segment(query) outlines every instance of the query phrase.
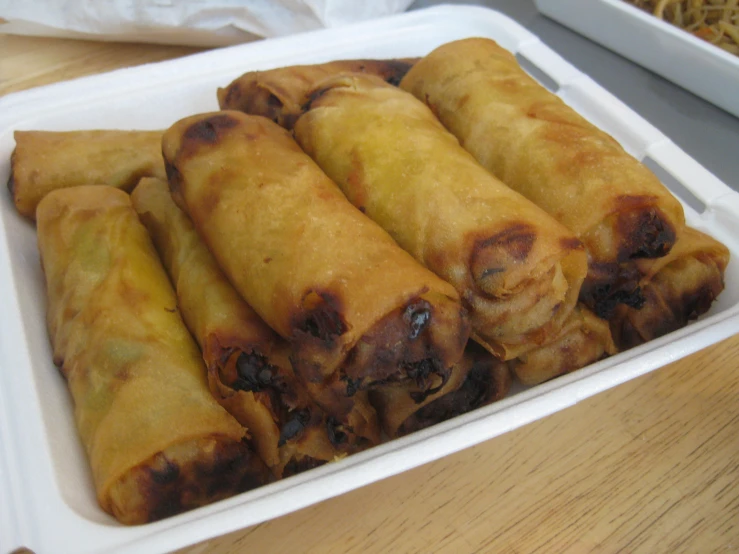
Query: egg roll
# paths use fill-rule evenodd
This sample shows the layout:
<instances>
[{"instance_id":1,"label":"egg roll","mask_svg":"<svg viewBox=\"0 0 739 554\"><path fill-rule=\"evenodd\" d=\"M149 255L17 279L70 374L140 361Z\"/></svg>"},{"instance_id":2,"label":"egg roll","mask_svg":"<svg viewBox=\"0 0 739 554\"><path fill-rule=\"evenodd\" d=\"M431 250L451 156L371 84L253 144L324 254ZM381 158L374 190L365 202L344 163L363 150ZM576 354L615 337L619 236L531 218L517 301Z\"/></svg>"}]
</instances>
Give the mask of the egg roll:
<instances>
[{"instance_id":1,"label":"egg roll","mask_svg":"<svg viewBox=\"0 0 739 554\"><path fill-rule=\"evenodd\" d=\"M633 347L681 328L709 310L714 301L724 289L724 274L730 258L729 250L720 242L699 230L685 226L681 232L675 245L667 256L653 260L639 260L637 264L640 272L639 284L646 300L640 310L619 305L610 321L612 333L619 348L624 350Z\"/></svg>"},{"instance_id":2,"label":"egg roll","mask_svg":"<svg viewBox=\"0 0 739 554\"><path fill-rule=\"evenodd\" d=\"M144 227L140 223L125 191L92 185L52 191L38 204L38 242L48 295L47 320L55 364L59 366L73 398L76 426L89 460L99 505L124 524L137 524L157 520L269 482L269 471L246 440L245 429L214 400L208 388L205 368L198 349L179 316L176 297Z\"/></svg>"},{"instance_id":3,"label":"egg roll","mask_svg":"<svg viewBox=\"0 0 739 554\"><path fill-rule=\"evenodd\" d=\"M374 389L369 392L371 401L378 411L383 429L387 436L393 438L402 436L428 427L504 398L509 390L511 379L507 363L498 360L485 349L473 341L469 341L462 359L457 363L450 379L439 391L431 395L419 394L413 384L391 385Z\"/></svg>"},{"instance_id":4,"label":"egg roll","mask_svg":"<svg viewBox=\"0 0 739 554\"><path fill-rule=\"evenodd\" d=\"M469 322L455 289L419 264L383 230L348 202L336 185L307 156L284 129L265 118L234 111L225 111L188 117L176 123L164 134L163 149L171 190L176 201L184 209L234 287L272 329L290 342L292 366L320 406L343 424L349 401L368 388L389 382L414 381L423 392L439 388L449 377L452 365L460 359L469 334Z\"/></svg>"},{"instance_id":5,"label":"egg roll","mask_svg":"<svg viewBox=\"0 0 739 554\"><path fill-rule=\"evenodd\" d=\"M283 339L270 329L229 283L188 218L172 201L167 182L153 178L144 178L131 194L133 206L149 233L174 286L183 320L200 346L207 369L210 388L216 399L249 431L258 454L277 477L283 477L285 468L311 468L358 450L366 441L342 428L310 400L306 392L297 380L290 364Z\"/></svg>"},{"instance_id":6,"label":"egg roll","mask_svg":"<svg viewBox=\"0 0 739 554\"><path fill-rule=\"evenodd\" d=\"M102 184L128 191L132 190L143 176L166 178L161 152L161 131L92 130L88 131L54 132L42 131L14 131L16 146L11 156L11 172L8 184L17 212L33 220L38 203L48 193L56 189L83 185Z\"/></svg>"},{"instance_id":7,"label":"egg roll","mask_svg":"<svg viewBox=\"0 0 739 554\"><path fill-rule=\"evenodd\" d=\"M521 383L527 385L535 385L584 367L617 352L607 321L598 317L580 302L568 318L560 332L552 341L509 362L511 370Z\"/></svg>"},{"instance_id":8,"label":"egg roll","mask_svg":"<svg viewBox=\"0 0 739 554\"><path fill-rule=\"evenodd\" d=\"M374 75L396 86L418 58L371 60L341 60L320 64L283 67L269 70L248 72L235 80L225 88L219 88L217 94L220 108L226 110L238 110L246 113L265 116L287 129L291 129L295 120L302 112L304 104L309 100L309 93L320 81L337 74L348 72Z\"/></svg>"},{"instance_id":9,"label":"egg roll","mask_svg":"<svg viewBox=\"0 0 739 554\"><path fill-rule=\"evenodd\" d=\"M637 285L632 260L661 257L669 252L684 221L682 205L647 167L627 153L614 138L596 127L526 74L512 54L487 38L471 38L444 44L416 63L401 81L400 87L426 103L444 125L481 164L509 186L534 202L571 230L586 246L589 257L589 270L579 298L602 317L608 317L616 304L639 305L643 300Z\"/></svg>"},{"instance_id":10,"label":"egg roll","mask_svg":"<svg viewBox=\"0 0 739 554\"><path fill-rule=\"evenodd\" d=\"M411 95L372 76L352 75L335 77L321 83L294 128L296 141L340 187L349 200L388 232L414 258L455 287L470 315L474 337L502 360L510 359L547 341L560 327L575 305L587 270L587 257L582 243L567 229L540 208L505 185L479 165L442 126L427 107Z\"/></svg>"}]
</instances>

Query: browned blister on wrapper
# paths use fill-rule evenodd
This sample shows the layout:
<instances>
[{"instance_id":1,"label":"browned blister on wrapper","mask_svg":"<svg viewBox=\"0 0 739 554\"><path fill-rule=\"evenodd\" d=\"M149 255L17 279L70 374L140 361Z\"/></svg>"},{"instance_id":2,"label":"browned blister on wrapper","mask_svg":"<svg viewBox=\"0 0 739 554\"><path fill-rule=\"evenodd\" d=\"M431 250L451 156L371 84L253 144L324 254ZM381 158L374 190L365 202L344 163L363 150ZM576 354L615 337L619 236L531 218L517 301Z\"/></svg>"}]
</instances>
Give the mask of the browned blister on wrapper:
<instances>
[{"instance_id":1,"label":"browned blister on wrapper","mask_svg":"<svg viewBox=\"0 0 739 554\"><path fill-rule=\"evenodd\" d=\"M171 190L233 285L269 326L290 342L292 364L315 400L332 416L350 425L355 433L368 436L346 419L366 402L366 390L390 382L413 382L423 390L432 390L448 379L453 364L460 358L470 332L467 317L454 288L414 261L388 234L349 203L338 188L298 146L287 132L267 119L229 111L192 116L178 122L164 134L163 148ZM369 435L376 420L364 422Z\"/></svg>"},{"instance_id":2,"label":"browned blister on wrapper","mask_svg":"<svg viewBox=\"0 0 739 554\"><path fill-rule=\"evenodd\" d=\"M76 425L91 465L98 500L102 508L126 524L144 523L166 517L269 482L269 471L247 442L244 428L215 401L208 387L205 368L200 353L179 315L176 296L145 230L138 219L126 193L111 187L84 186L55 191L46 196L37 207L38 241L47 287L48 304L47 319L56 364L60 366L73 398Z\"/></svg>"}]
</instances>

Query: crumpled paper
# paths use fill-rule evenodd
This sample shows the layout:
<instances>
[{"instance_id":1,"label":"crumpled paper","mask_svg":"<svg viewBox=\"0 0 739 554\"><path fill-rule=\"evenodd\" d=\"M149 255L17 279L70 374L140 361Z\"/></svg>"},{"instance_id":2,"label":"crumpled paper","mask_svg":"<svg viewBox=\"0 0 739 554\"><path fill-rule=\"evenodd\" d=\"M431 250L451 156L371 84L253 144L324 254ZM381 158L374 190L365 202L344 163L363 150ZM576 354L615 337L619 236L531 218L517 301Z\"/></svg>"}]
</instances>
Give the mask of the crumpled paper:
<instances>
[{"instance_id":1,"label":"crumpled paper","mask_svg":"<svg viewBox=\"0 0 739 554\"><path fill-rule=\"evenodd\" d=\"M15 34L130 42L144 42L201 46L224 46L261 38L281 36L323 28L328 28L394 14L405 10L414 0L100 0L0 0L0 17L8 22L0 25L0 32Z\"/></svg>"}]
</instances>

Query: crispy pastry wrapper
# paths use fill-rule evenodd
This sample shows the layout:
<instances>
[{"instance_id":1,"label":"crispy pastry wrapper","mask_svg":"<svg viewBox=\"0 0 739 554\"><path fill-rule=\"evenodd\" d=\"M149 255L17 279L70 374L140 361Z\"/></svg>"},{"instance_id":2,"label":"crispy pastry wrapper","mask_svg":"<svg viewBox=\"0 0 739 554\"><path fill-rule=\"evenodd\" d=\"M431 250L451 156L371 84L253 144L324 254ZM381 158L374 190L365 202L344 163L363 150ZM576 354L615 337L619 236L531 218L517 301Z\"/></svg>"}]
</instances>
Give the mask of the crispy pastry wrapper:
<instances>
[{"instance_id":1,"label":"crispy pastry wrapper","mask_svg":"<svg viewBox=\"0 0 739 554\"><path fill-rule=\"evenodd\" d=\"M447 377L452 364L460 358L469 333L469 325L455 289L416 262L381 229L348 202L339 189L279 126L265 118L229 111L198 115L179 121L164 134L163 148L171 189L176 200L186 211L231 283L269 326L291 343L293 366L315 400L343 425L348 415L364 397L357 393L387 381L414 381L423 389L431 389L436 376Z\"/></svg>"},{"instance_id":2,"label":"crispy pastry wrapper","mask_svg":"<svg viewBox=\"0 0 739 554\"><path fill-rule=\"evenodd\" d=\"M146 232L124 192L111 187L85 186L53 191L38 205L38 243L47 284L48 302L47 320L56 364L61 367L73 399L76 424L90 462L99 505L125 524L146 523L267 483L270 472L245 440L245 429L214 400L208 388L205 369L197 347L180 318L175 295Z\"/></svg>"},{"instance_id":3,"label":"crispy pastry wrapper","mask_svg":"<svg viewBox=\"0 0 739 554\"><path fill-rule=\"evenodd\" d=\"M411 95L372 76L346 75L324 80L312 94L312 100L295 125L295 138L302 147L341 188L348 199L382 227L417 260L455 287L469 312L475 338L503 360L511 359L547 341L556 334L576 303L588 267L584 246L572 233L536 205L509 188L484 169L437 120L430 110Z\"/></svg>"},{"instance_id":4,"label":"crispy pastry wrapper","mask_svg":"<svg viewBox=\"0 0 739 554\"><path fill-rule=\"evenodd\" d=\"M580 302L568 318L560 332L552 341L509 362L511 369L519 381L526 385L535 385L583 367L617 352L607 321L597 317Z\"/></svg>"},{"instance_id":5,"label":"crispy pastry wrapper","mask_svg":"<svg viewBox=\"0 0 739 554\"><path fill-rule=\"evenodd\" d=\"M166 178L161 152L161 131L92 130L88 131L55 132L39 131L16 131L14 135L16 146L11 158L11 173L8 185L17 211L26 218L35 219L36 206L45 195L56 189L83 185L102 184L129 191L133 189L143 176Z\"/></svg>"},{"instance_id":6,"label":"crispy pastry wrapper","mask_svg":"<svg viewBox=\"0 0 739 554\"><path fill-rule=\"evenodd\" d=\"M511 378L507 363L500 361L474 341L469 341L461 360L452 369L451 377L436 393L428 395L421 393L412 384L392 385L377 388L369 392L371 402L377 409L383 429L388 437L393 438L405 435L452 418L503 398L507 393L510 387Z\"/></svg>"},{"instance_id":7,"label":"crispy pastry wrapper","mask_svg":"<svg viewBox=\"0 0 739 554\"><path fill-rule=\"evenodd\" d=\"M208 371L208 379L211 391L217 400L250 432L258 454L277 477L282 477L285 467L296 469L314 467L360 449L366 442L338 426L309 397L294 375L283 340L266 325L230 284L187 217L172 200L167 182L153 178L144 178L132 193L132 204L148 231L174 285L183 319L201 348Z\"/></svg>"},{"instance_id":8,"label":"crispy pastry wrapper","mask_svg":"<svg viewBox=\"0 0 739 554\"><path fill-rule=\"evenodd\" d=\"M403 77L419 58L371 60L341 60L322 64L290 66L269 70L248 72L235 80L225 88L219 88L217 93L220 108L226 110L237 110L245 113L265 116L287 129L291 129L298 116L303 112L304 106L309 100L309 94L319 82L329 77L343 73L362 73L376 76L394 85L398 85Z\"/></svg>"},{"instance_id":9,"label":"crispy pastry wrapper","mask_svg":"<svg viewBox=\"0 0 739 554\"><path fill-rule=\"evenodd\" d=\"M730 258L729 250L717 240L694 228L684 227L681 232L676 243L668 255L654 260L639 260L637 264L640 274L639 284L645 298L645 304L638 310L625 306L618 306L610 322L614 338L620 349L627 349L664 335L685 326L690 321L707 312L724 287L724 274Z\"/></svg>"},{"instance_id":10,"label":"crispy pastry wrapper","mask_svg":"<svg viewBox=\"0 0 739 554\"><path fill-rule=\"evenodd\" d=\"M660 257L668 252L684 222L682 206L646 167L623 150L616 140L590 123L525 73L512 54L489 39L471 38L448 43L438 48L415 64L401 82L400 87L424 101L467 150L485 167L509 186L537 204L575 233L586 245L590 259L590 269L580 297L600 315L606 316L617 302L637 305L641 300L636 287L631 259Z\"/></svg>"}]
</instances>

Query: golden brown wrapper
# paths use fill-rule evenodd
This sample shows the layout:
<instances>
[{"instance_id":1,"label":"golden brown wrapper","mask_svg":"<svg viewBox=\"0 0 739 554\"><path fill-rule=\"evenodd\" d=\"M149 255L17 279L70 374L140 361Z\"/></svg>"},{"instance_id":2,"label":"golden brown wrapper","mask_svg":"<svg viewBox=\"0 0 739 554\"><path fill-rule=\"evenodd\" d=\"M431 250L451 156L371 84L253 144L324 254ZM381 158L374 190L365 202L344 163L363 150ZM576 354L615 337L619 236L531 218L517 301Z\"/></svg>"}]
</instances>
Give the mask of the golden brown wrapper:
<instances>
[{"instance_id":1,"label":"golden brown wrapper","mask_svg":"<svg viewBox=\"0 0 739 554\"><path fill-rule=\"evenodd\" d=\"M11 173L8 186L17 210L23 216L34 219L37 205L46 194L57 189L83 185L102 184L129 191L133 189L141 178L147 176L166 178L161 152L161 131L92 130L88 131L54 132L42 131L16 131L14 135L16 146L11 158Z\"/></svg>"},{"instance_id":2,"label":"golden brown wrapper","mask_svg":"<svg viewBox=\"0 0 739 554\"><path fill-rule=\"evenodd\" d=\"M192 116L178 122L164 134L163 148L171 189L179 205L183 206L233 286L273 329L291 342L293 367L321 407L342 423L365 389L389 381L413 380L422 388L433 388L436 377L448 378L449 368L460 358L469 333L469 325L455 289L413 260L389 235L350 204L338 188L299 147L286 131L267 119L231 111Z\"/></svg>"},{"instance_id":3,"label":"golden brown wrapper","mask_svg":"<svg viewBox=\"0 0 739 554\"><path fill-rule=\"evenodd\" d=\"M131 195L133 205L147 229L174 285L183 319L201 348L208 372L209 385L215 397L250 433L258 454L277 477L282 477L285 467L302 468L314 467L360 449L367 442L343 429L312 402L297 380L291 367L283 340L269 328L235 290L218 266L189 219L172 200L167 182L148 177L142 180Z\"/></svg>"},{"instance_id":4,"label":"golden brown wrapper","mask_svg":"<svg viewBox=\"0 0 739 554\"><path fill-rule=\"evenodd\" d=\"M617 302L638 305L640 300L631 260L664 256L673 245L677 233L684 224L682 206L648 169L624 150L615 139L593 125L526 74L512 54L489 39L471 38L448 43L438 48L415 64L401 82L400 87L426 103L445 126L482 165L508 185L540 206L577 235L586 245L590 259L589 273L582 290L581 299L602 316L607 316Z\"/></svg>"},{"instance_id":5,"label":"golden brown wrapper","mask_svg":"<svg viewBox=\"0 0 739 554\"><path fill-rule=\"evenodd\" d=\"M579 303L568 318L560 332L552 341L509 362L511 369L519 381L526 385L535 385L581 368L617 352L607 321L597 317L585 306Z\"/></svg>"},{"instance_id":6,"label":"golden brown wrapper","mask_svg":"<svg viewBox=\"0 0 739 554\"><path fill-rule=\"evenodd\" d=\"M393 438L402 436L428 427L504 398L509 389L511 378L507 363L498 360L484 348L473 341L469 341L461 360L457 363L451 377L438 392L429 395L421 393L411 384L389 385L370 391L370 400L377 409L383 429L387 436Z\"/></svg>"},{"instance_id":7,"label":"golden brown wrapper","mask_svg":"<svg viewBox=\"0 0 739 554\"><path fill-rule=\"evenodd\" d=\"M342 60L320 64L283 67L269 70L248 72L235 80L225 88L219 88L217 92L220 109L238 110L246 113L265 116L287 129L291 129L296 119L302 112L310 93L319 82L329 77L342 73L362 73L376 76L396 86L418 58L371 60Z\"/></svg>"},{"instance_id":8,"label":"golden brown wrapper","mask_svg":"<svg viewBox=\"0 0 739 554\"><path fill-rule=\"evenodd\" d=\"M474 336L502 360L511 359L543 343L555 335L575 305L587 270L587 257L582 243L566 228L524 197L509 188L478 164L442 126L427 107L411 95L372 76L345 75L322 82L294 128L296 140L359 209L383 227L408 253L456 288L470 314Z\"/></svg>"},{"instance_id":9,"label":"golden brown wrapper","mask_svg":"<svg viewBox=\"0 0 739 554\"><path fill-rule=\"evenodd\" d=\"M125 191L92 185L53 191L38 204L38 242L47 285L48 303L47 320L56 364L60 366L74 401L74 414L79 434L88 456L100 506L126 524L150 522L269 482L269 470L246 443L244 428L214 400L207 386L206 371L196 345L179 316L176 297L144 227L140 223Z\"/></svg>"},{"instance_id":10,"label":"golden brown wrapper","mask_svg":"<svg viewBox=\"0 0 739 554\"><path fill-rule=\"evenodd\" d=\"M619 349L627 349L664 335L685 326L690 321L707 312L724 287L724 274L730 258L729 250L721 242L698 230L687 226L682 229L672 250L665 257L653 260L638 260L637 265L640 275L639 285L645 297L644 305L638 310L625 306L618 306L610 322L612 332Z\"/></svg>"}]
</instances>

